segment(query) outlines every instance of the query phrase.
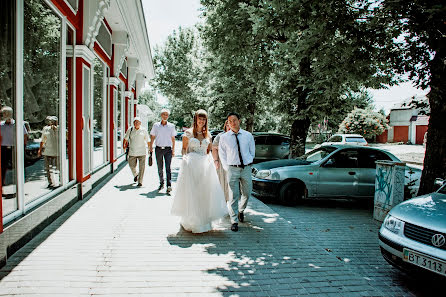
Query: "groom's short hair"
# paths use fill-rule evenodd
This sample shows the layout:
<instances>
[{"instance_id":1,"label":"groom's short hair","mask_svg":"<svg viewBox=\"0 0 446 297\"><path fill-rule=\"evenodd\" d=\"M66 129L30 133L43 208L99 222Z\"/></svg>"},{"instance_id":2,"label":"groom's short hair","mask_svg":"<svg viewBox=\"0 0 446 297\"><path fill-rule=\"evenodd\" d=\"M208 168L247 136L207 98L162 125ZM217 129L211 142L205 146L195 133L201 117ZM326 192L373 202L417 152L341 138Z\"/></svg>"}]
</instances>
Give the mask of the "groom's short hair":
<instances>
[{"instance_id":1,"label":"groom's short hair","mask_svg":"<svg viewBox=\"0 0 446 297\"><path fill-rule=\"evenodd\" d=\"M240 118L241 118L239 114L235 112L230 112L229 114L228 112L227 119L231 116L235 116L238 117L236 118L240 120Z\"/></svg>"}]
</instances>

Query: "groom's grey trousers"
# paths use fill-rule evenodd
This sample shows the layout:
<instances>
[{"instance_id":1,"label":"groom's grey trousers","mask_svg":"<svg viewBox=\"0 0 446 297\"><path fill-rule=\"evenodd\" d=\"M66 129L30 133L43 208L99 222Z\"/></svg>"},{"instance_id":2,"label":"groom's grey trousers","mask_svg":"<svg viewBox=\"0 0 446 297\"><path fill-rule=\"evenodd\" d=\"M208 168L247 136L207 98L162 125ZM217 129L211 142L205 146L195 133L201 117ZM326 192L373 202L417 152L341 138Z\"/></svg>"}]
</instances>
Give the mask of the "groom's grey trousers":
<instances>
[{"instance_id":1,"label":"groom's grey trousers","mask_svg":"<svg viewBox=\"0 0 446 297\"><path fill-rule=\"evenodd\" d=\"M239 221L238 216L239 212L243 212L247 206L248 200L251 194L252 188L252 179L251 166L249 165L243 168L239 167L229 166L227 173L228 177L229 186L231 190L230 192L229 199L227 203L231 221L231 223L238 223Z\"/></svg>"}]
</instances>

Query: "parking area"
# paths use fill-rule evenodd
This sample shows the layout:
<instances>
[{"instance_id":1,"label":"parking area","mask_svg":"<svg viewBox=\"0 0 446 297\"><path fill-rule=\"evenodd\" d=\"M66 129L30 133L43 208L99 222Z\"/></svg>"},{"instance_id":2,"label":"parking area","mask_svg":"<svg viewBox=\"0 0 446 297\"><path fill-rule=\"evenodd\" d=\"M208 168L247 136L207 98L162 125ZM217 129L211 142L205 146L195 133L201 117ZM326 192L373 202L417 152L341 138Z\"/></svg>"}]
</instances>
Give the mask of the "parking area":
<instances>
[{"instance_id":1,"label":"parking area","mask_svg":"<svg viewBox=\"0 0 446 297\"><path fill-rule=\"evenodd\" d=\"M270 203L268 206L284 219L300 234L335 257L353 272L359 275L371 285L379 290L386 296L441 296L441 293L433 293L443 291L444 278L421 274L415 275L409 275L394 268L382 258L378 243L378 231L381 224L372 218L373 210L373 201L360 202L348 200L313 200L294 207L289 207Z\"/></svg>"}]
</instances>

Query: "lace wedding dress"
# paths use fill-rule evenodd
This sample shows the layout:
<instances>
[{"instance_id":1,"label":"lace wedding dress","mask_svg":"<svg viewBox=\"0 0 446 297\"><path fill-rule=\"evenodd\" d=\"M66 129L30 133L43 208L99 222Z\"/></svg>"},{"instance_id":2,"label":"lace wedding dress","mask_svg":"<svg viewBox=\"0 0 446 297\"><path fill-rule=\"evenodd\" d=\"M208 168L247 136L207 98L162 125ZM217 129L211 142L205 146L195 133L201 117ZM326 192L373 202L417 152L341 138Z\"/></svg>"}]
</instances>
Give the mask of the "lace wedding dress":
<instances>
[{"instance_id":1,"label":"lace wedding dress","mask_svg":"<svg viewBox=\"0 0 446 297\"><path fill-rule=\"evenodd\" d=\"M183 158L170 214L182 217L180 222L184 229L196 233L201 233L206 232L212 229L212 222L225 216L228 212L223 191L220 184L212 158L207 152L210 141L206 138L201 141L194 137L190 131L186 131L185 136L189 138L188 153Z\"/></svg>"}]
</instances>

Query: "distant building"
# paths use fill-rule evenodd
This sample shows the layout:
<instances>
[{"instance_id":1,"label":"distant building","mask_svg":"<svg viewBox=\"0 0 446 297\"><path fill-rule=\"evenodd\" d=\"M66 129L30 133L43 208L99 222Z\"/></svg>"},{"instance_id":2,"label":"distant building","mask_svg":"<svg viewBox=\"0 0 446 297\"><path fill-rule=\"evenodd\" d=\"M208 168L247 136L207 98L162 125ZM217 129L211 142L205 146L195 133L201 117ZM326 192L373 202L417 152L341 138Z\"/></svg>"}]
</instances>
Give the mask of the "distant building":
<instances>
[{"instance_id":1,"label":"distant building","mask_svg":"<svg viewBox=\"0 0 446 297\"><path fill-rule=\"evenodd\" d=\"M424 135L427 131L429 119L429 115L426 115L429 111L427 98L423 97L407 98L404 102L397 104L392 107L388 116L390 129L385 131L383 134L377 137L377 142L385 143L386 142L399 142L415 144L423 144ZM412 103L415 99L423 107L419 107Z\"/></svg>"}]
</instances>

